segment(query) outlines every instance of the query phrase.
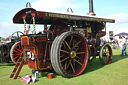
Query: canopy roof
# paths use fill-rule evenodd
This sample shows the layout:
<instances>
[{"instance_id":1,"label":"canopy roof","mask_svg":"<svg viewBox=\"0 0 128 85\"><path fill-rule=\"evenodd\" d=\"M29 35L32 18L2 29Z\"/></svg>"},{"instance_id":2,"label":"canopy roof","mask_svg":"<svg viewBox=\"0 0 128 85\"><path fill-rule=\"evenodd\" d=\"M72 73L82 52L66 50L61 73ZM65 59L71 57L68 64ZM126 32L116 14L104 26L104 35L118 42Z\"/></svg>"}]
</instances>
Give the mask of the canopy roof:
<instances>
[{"instance_id":1,"label":"canopy roof","mask_svg":"<svg viewBox=\"0 0 128 85\"><path fill-rule=\"evenodd\" d=\"M57 13L51 12L37 11L35 9L31 8L26 8L21 10L17 13L16 14L13 19L13 23L19 23L23 24L23 18L25 18L26 22L29 24L33 23L32 22L32 16L34 16L36 21L35 23L38 24L49 24L53 22L61 20L59 21L65 21L69 22L76 21L89 21L104 22L108 22L113 23L116 21L112 19L99 18L95 16L85 15L80 15L72 13L73 14L69 13Z\"/></svg>"},{"instance_id":2,"label":"canopy roof","mask_svg":"<svg viewBox=\"0 0 128 85\"><path fill-rule=\"evenodd\" d=\"M128 33L123 32L121 33L114 35L116 36L128 36Z\"/></svg>"}]
</instances>

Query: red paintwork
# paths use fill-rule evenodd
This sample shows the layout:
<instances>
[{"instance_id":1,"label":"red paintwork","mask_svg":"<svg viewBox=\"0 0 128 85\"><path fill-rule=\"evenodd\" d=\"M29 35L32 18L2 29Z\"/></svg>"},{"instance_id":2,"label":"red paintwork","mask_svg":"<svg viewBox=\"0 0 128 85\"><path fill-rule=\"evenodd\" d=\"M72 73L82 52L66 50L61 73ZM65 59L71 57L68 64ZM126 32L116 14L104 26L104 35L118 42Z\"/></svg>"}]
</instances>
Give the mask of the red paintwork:
<instances>
[{"instance_id":1,"label":"red paintwork","mask_svg":"<svg viewBox=\"0 0 128 85\"><path fill-rule=\"evenodd\" d=\"M28 62L29 67L35 69L43 70L49 68L50 66L49 60L50 60L49 50L51 50L49 48L51 47L51 43L48 43L47 49L46 53L47 51L46 58L44 57L44 55L46 47L45 48L46 44L46 39L48 38L44 37L32 37L37 41L36 44L35 42L31 42L31 40L27 46L26 44L24 45L24 43L22 42L25 42L26 40L26 42L30 40L28 40L29 38L28 39L26 35L25 38L23 35L21 38L22 45L23 45L25 46L24 49L26 51L34 53L35 57L35 60L33 60L29 59ZM47 60L46 61L45 63L43 62L44 58ZM34 45L33 43L34 43L35 43ZM41 39L43 40L40 40Z\"/></svg>"},{"instance_id":2,"label":"red paintwork","mask_svg":"<svg viewBox=\"0 0 128 85\"><path fill-rule=\"evenodd\" d=\"M46 42L47 40L47 38L45 37L37 37L36 40L38 42Z\"/></svg>"},{"instance_id":3,"label":"red paintwork","mask_svg":"<svg viewBox=\"0 0 128 85\"><path fill-rule=\"evenodd\" d=\"M26 16L24 15L28 15L25 13L28 12L31 10L31 14L36 14L36 10L32 8L26 8L24 9L23 9L16 13L16 14L13 19L13 20L14 23L18 23L20 19L24 17L25 20Z\"/></svg>"}]
</instances>

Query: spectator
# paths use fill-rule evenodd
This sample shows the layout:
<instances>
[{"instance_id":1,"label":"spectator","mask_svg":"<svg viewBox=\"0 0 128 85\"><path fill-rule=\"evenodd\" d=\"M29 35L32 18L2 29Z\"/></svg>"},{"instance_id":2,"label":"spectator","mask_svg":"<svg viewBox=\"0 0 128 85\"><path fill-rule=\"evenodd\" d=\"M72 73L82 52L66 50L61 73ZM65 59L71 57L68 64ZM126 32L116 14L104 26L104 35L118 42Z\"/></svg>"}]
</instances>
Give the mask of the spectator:
<instances>
[{"instance_id":1,"label":"spectator","mask_svg":"<svg viewBox=\"0 0 128 85\"><path fill-rule=\"evenodd\" d=\"M120 49L122 49L122 36L119 36L118 44L119 44Z\"/></svg>"},{"instance_id":2,"label":"spectator","mask_svg":"<svg viewBox=\"0 0 128 85\"><path fill-rule=\"evenodd\" d=\"M104 45L104 41L102 37L100 38L101 40L100 46L103 46Z\"/></svg>"},{"instance_id":3,"label":"spectator","mask_svg":"<svg viewBox=\"0 0 128 85\"><path fill-rule=\"evenodd\" d=\"M122 37L122 56L124 56L124 52L125 52L125 56L127 56L127 52L126 49L127 45L127 41L123 35Z\"/></svg>"}]
</instances>

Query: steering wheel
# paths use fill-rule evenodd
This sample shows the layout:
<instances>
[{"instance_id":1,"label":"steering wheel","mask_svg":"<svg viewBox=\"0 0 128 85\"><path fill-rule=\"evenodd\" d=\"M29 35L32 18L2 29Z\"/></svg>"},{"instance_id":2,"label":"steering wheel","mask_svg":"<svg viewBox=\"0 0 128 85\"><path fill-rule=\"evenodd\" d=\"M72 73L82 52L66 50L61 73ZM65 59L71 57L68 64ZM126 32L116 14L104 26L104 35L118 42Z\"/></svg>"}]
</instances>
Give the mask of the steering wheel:
<instances>
[{"instance_id":1,"label":"steering wheel","mask_svg":"<svg viewBox=\"0 0 128 85\"><path fill-rule=\"evenodd\" d=\"M13 33L11 37L11 42L14 42L12 41L16 42L20 40L20 36L23 35L24 35L24 33L20 31L17 31Z\"/></svg>"}]
</instances>

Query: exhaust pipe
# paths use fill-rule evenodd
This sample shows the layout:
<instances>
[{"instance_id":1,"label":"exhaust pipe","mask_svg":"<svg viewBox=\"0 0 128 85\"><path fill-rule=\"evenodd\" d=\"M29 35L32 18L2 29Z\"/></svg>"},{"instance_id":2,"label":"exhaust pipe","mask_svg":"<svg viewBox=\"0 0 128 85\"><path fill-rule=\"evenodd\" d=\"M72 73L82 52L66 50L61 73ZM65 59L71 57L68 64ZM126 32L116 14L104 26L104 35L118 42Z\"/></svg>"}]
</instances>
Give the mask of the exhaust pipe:
<instances>
[{"instance_id":1,"label":"exhaust pipe","mask_svg":"<svg viewBox=\"0 0 128 85\"><path fill-rule=\"evenodd\" d=\"M89 15L91 15L95 16L97 14L94 13L93 6L93 0L89 0Z\"/></svg>"}]
</instances>

